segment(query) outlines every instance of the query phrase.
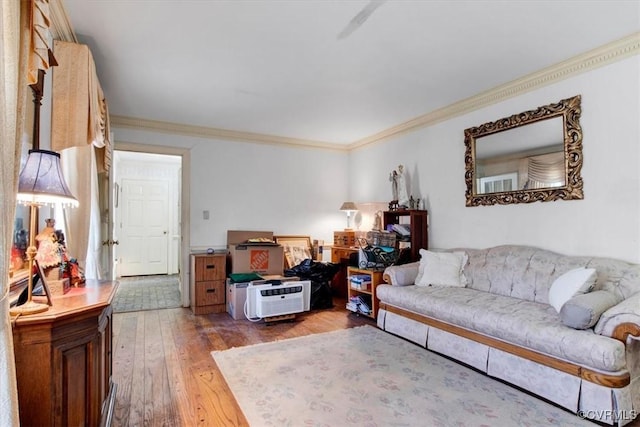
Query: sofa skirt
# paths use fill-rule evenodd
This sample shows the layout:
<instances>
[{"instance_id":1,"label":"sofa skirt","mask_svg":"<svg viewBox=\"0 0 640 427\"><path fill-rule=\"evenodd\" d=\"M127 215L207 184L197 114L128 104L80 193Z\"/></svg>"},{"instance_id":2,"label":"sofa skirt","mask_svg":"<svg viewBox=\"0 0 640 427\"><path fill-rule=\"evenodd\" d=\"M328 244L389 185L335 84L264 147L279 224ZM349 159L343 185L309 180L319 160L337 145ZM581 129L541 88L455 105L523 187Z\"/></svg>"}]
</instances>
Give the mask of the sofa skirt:
<instances>
[{"instance_id":1,"label":"sofa skirt","mask_svg":"<svg viewBox=\"0 0 640 427\"><path fill-rule=\"evenodd\" d=\"M561 406L574 413L582 412L587 418L609 424L622 426L632 421L638 411L637 402L633 401L635 397L633 391L640 387L637 380L623 388L611 388L592 383L570 374L537 363L530 360L477 342L383 309L379 309L377 323L379 328L408 340L426 349L450 357L474 368L488 375L510 383Z\"/></svg>"}]
</instances>

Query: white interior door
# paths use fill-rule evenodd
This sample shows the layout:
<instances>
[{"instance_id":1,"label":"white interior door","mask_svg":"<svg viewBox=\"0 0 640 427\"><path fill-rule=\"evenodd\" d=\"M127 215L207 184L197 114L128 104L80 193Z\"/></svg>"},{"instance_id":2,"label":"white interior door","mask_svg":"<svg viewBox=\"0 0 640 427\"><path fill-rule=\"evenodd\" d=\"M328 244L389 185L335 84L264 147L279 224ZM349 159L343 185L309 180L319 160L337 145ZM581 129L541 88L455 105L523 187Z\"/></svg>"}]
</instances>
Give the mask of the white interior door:
<instances>
[{"instance_id":1,"label":"white interior door","mask_svg":"<svg viewBox=\"0 0 640 427\"><path fill-rule=\"evenodd\" d=\"M169 181L160 179L156 180L123 179L121 186L122 195L121 206L121 216L118 253L119 265L119 275L126 276L161 274L168 274L167 258L168 254L168 232L169 228L168 215L169 198L168 193Z\"/></svg>"}]
</instances>

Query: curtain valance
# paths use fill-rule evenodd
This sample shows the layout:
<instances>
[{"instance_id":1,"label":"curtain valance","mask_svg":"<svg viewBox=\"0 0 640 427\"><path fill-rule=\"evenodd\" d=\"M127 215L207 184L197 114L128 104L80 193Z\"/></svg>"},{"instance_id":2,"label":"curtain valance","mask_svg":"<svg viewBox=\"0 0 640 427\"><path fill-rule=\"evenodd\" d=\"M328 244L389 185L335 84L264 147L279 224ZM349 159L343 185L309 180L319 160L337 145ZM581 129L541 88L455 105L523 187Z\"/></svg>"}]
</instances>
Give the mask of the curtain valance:
<instances>
[{"instance_id":1,"label":"curtain valance","mask_svg":"<svg viewBox=\"0 0 640 427\"><path fill-rule=\"evenodd\" d=\"M51 65L55 65L55 60L52 56L50 42L51 39L50 30L51 23L49 5L49 0L31 0L31 6L30 29L31 43L30 47L27 74L27 83L30 85L38 83L39 70L48 70Z\"/></svg>"},{"instance_id":2,"label":"curtain valance","mask_svg":"<svg viewBox=\"0 0 640 427\"><path fill-rule=\"evenodd\" d=\"M54 44L54 52L58 63L53 76L52 99L52 150L61 151L66 148L79 147L92 143L99 151L98 168L102 170L110 170L110 162L109 119L107 103L98 79L94 61L87 45L56 40Z\"/></svg>"}]
</instances>

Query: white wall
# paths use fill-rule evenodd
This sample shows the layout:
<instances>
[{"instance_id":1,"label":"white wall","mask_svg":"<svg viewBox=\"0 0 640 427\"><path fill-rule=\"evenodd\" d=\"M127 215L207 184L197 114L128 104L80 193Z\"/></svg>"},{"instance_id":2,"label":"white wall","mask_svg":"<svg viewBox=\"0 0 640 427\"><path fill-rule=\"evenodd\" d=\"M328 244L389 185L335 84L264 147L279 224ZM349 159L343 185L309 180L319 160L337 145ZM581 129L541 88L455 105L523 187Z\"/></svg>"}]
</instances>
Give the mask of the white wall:
<instances>
[{"instance_id":1,"label":"white wall","mask_svg":"<svg viewBox=\"0 0 640 427\"><path fill-rule=\"evenodd\" d=\"M400 164L404 164L410 176L411 193L416 197L426 197L430 218L430 246L442 248L453 247L488 247L501 244L526 244L570 254L616 257L640 263L640 121L640 57L635 56L447 121L393 139L357 149L350 153L350 192L355 202L370 200L390 200L391 190L387 175ZM464 156L464 129L564 99L578 94L582 94L582 104L584 200L478 207L465 207Z\"/></svg>"},{"instance_id":2,"label":"white wall","mask_svg":"<svg viewBox=\"0 0 640 427\"><path fill-rule=\"evenodd\" d=\"M348 152L333 150L216 140L119 128L114 128L117 149L119 142L146 144L185 148L190 150L190 171L188 184L190 193L190 245L192 249L217 248L226 248L226 230L272 230L276 235L307 235L314 239L333 241L333 230L344 229L346 222L345 214L339 211L341 204L348 199ZM205 210L209 211L209 221L202 218Z\"/></svg>"}]
</instances>

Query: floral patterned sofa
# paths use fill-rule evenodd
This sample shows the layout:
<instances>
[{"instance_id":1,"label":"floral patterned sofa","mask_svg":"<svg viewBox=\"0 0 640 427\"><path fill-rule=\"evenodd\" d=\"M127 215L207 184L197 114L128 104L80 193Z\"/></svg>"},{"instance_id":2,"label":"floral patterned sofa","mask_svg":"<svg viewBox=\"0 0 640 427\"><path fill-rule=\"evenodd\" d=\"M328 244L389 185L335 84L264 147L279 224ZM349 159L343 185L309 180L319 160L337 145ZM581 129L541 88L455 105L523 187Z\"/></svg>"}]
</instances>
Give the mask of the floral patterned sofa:
<instances>
[{"instance_id":1,"label":"floral patterned sofa","mask_svg":"<svg viewBox=\"0 0 640 427\"><path fill-rule=\"evenodd\" d=\"M609 424L625 425L634 419L640 411L640 266L615 259L569 256L531 247L510 245L484 249L455 249L439 252L460 256L460 283L429 283L423 273L433 265L425 257L439 254L423 250L421 262L389 267L383 275L387 284L379 285L376 290L380 302L377 320L381 329L408 339L428 349L456 359L489 375L511 383L551 401L581 416ZM562 297L566 300L561 307L556 303L558 292L565 292L564 279L580 269L593 271L591 288Z\"/></svg>"}]
</instances>

